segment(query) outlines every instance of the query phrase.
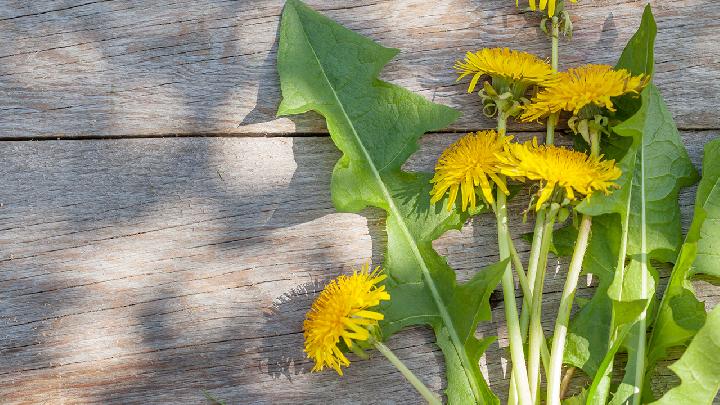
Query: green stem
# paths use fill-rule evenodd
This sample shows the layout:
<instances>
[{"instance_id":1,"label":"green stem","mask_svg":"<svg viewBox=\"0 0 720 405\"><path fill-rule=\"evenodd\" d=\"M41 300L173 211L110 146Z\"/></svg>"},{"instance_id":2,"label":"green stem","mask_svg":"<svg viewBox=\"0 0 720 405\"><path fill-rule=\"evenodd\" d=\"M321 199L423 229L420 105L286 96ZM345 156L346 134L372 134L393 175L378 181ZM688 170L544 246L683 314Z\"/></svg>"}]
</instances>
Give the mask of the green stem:
<instances>
[{"instance_id":1,"label":"green stem","mask_svg":"<svg viewBox=\"0 0 720 405\"><path fill-rule=\"evenodd\" d=\"M559 34L560 22L558 17L554 16L551 21L552 27L552 32L551 37L552 45L551 64L553 71L557 72L559 67Z\"/></svg>"},{"instance_id":2,"label":"green stem","mask_svg":"<svg viewBox=\"0 0 720 405\"><path fill-rule=\"evenodd\" d=\"M532 295L532 290L530 289L530 285L524 270L524 268L521 260L511 237L508 237L508 242L513 265L515 269L518 276L518 280L524 295L523 300L523 305L529 305ZM522 324L521 327L522 330Z\"/></svg>"},{"instance_id":3,"label":"green stem","mask_svg":"<svg viewBox=\"0 0 720 405\"><path fill-rule=\"evenodd\" d=\"M429 404L436 405L441 405L442 403L440 399L421 382L389 348L382 343L374 340L370 341L379 352L383 354L413 386Z\"/></svg>"},{"instance_id":4,"label":"green stem","mask_svg":"<svg viewBox=\"0 0 720 405\"><path fill-rule=\"evenodd\" d=\"M559 31L560 25L558 17L554 16L551 21L552 27L551 40L552 44L551 65L553 71L558 73L559 67ZM547 123L546 144L550 145L554 144L555 127L557 122L558 116L557 114L552 114L548 119Z\"/></svg>"},{"instance_id":5,"label":"green stem","mask_svg":"<svg viewBox=\"0 0 720 405\"><path fill-rule=\"evenodd\" d=\"M533 239L528 263L527 278L530 288L534 288L537 271L540 260L540 255L545 223L546 210L544 208L536 213L536 220L533 235ZM529 322L532 309L531 305L524 305L521 314L521 329L523 332L523 342L526 339Z\"/></svg>"},{"instance_id":6,"label":"green stem","mask_svg":"<svg viewBox=\"0 0 720 405\"><path fill-rule=\"evenodd\" d=\"M543 227L542 241L540 249L540 263L534 283L531 308L532 309L529 333L528 370L528 376L533 403L537 403L539 389L540 377L541 348L545 340L541 322L542 318L542 297L547 265L547 258L551 244L553 228L559 208L559 204L552 204L546 216Z\"/></svg>"},{"instance_id":7,"label":"green stem","mask_svg":"<svg viewBox=\"0 0 720 405\"><path fill-rule=\"evenodd\" d=\"M559 113L554 113L556 114L552 114L548 117L546 127L547 127L545 143L549 145L554 144L555 128L558 121Z\"/></svg>"},{"instance_id":8,"label":"green stem","mask_svg":"<svg viewBox=\"0 0 720 405\"><path fill-rule=\"evenodd\" d=\"M512 364L512 373L515 377L515 385L511 386L511 390L517 390L516 394L520 404L530 404L530 396L522 337L521 333L517 308L515 300L515 285L511 266L509 262L502 279L502 284L505 313L508 331ZM508 227L507 205L505 193L498 189L495 209L497 225L499 256L501 261L511 258L510 239ZM506 131L507 116L503 110L499 108L498 117L498 133L504 135Z\"/></svg>"},{"instance_id":9,"label":"green stem","mask_svg":"<svg viewBox=\"0 0 720 405\"><path fill-rule=\"evenodd\" d=\"M584 215L581 221L578 237L567 275L566 282L562 293L556 321L551 350L551 355L548 380L547 405L560 405L560 391L562 367L565 344L570 314L576 289L589 239L592 221L592 217Z\"/></svg>"},{"instance_id":10,"label":"green stem","mask_svg":"<svg viewBox=\"0 0 720 405\"><path fill-rule=\"evenodd\" d=\"M519 283L523 292L523 314L525 313L527 308L529 308L532 294L523 265L513 241L509 234L508 236L508 240L513 266L515 268ZM511 375L510 384L510 389L508 403L509 405L513 405L517 404L517 393L515 380L516 380L515 372L513 371ZM523 327L522 320L520 326L522 339L525 339L527 332L527 322Z\"/></svg>"},{"instance_id":11,"label":"green stem","mask_svg":"<svg viewBox=\"0 0 720 405\"><path fill-rule=\"evenodd\" d=\"M509 262L502 279L502 284L505 313L510 344L510 349L513 373L516 377L515 382L515 386L520 404L530 404L530 393L529 389L527 371L515 297L515 288L512 270ZM510 249L508 241L507 209L506 198L505 194L499 189L497 193L496 212L500 260L504 260L510 258Z\"/></svg>"},{"instance_id":12,"label":"green stem","mask_svg":"<svg viewBox=\"0 0 720 405\"><path fill-rule=\"evenodd\" d=\"M504 111L503 111L501 106L498 106L497 128L497 132L501 135L506 135L507 119L508 117L506 116Z\"/></svg>"},{"instance_id":13,"label":"green stem","mask_svg":"<svg viewBox=\"0 0 720 405\"><path fill-rule=\"evenodd\" d=\"M562 365L570 314L586 250L588 245L592 223L592 217L588 215L583 215L564 287L561 298L556 321L551 350L551 356L547 388L547 405L560 405L561 391ZM590 130L590 139L591 157L599 156L600 148L600 133L596 130Z\"/></svg>"}]
</instances>

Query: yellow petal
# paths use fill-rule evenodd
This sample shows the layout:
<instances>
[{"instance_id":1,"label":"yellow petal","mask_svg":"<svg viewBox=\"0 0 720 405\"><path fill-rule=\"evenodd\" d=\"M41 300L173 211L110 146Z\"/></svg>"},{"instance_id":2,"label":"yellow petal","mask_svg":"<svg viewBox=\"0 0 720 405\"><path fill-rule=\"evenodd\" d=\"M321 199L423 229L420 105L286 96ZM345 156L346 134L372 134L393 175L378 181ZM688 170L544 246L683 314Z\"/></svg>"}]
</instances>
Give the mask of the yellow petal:
<instances>
[{"instance_id":1,"label":"yellow petal","mask_svg":"<svg viewBox=\"0 0 720 405\"><path fill-rule=\"evenodd\" d=\"M548 201L552 194L553 193L555 184L553 183L548 183L542 190L542 191L538 199L538 201L536 205L536 210L540 210L541 206L547 201Z\"/></svg>"},{"instance_id":2,"label":"yellow petal","mask_svg":"<svg viewBox=\"0 0 720 405\"><path fill-rule=\"evenodd\" d=\"M468 93L473 93L474 90L478 81L482 75L481 73L476 73L471 80L470 85L469 83Z\"/></svg>"},{"instance_id":3,"label":"yellow petal","mask_svg":"<svg viewBox=\"0 0 720 405\"><path fill-rule=\"evenodd\" d=\"M492 192L492 188L486 177L483 175L480 180L481 184L481 190L486 200L490 205L494 204L494 200Z\"/></svg>"}]
</instances>

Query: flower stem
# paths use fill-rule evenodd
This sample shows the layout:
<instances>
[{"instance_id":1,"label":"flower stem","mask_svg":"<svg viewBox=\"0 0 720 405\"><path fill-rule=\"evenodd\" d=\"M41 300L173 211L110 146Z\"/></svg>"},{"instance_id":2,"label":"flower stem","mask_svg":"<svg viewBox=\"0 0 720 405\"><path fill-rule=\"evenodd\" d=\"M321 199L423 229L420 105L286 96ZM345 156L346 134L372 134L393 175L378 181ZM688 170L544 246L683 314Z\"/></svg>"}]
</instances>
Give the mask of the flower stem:
<instances>
[{"instance_id":1,"label":"flower stem","mask_svg":"<svg viewBox=\"0 0 720 405\"><path fill-rule=\"evenodd\" d=\"M518 280L524 295L524 301L523 305L529 305L530 301L532 297L532 291L529 282L525 273L523 265L512 239L508 234L508 242L513 265L515 269L518 276ZM522 324L521 329L522 331Z\"/></svg>"},{"instance_id":2,"label":"flower stem","mask_svg":"<svg viewBox=\"0 0 720 405\"><path fill-rule=\"evenodd\" d=\"M436 405L441 405L442 403L440 399L422 383L388 347L382 343L373 339L372 343L378 351L384 355L401 373L429 404Z\"/></svg>"},{"instance_id":3,"label":"flower stem","mask_svg":"<svg viewBox=\"0 0 720 405\"><path fill-rule=\"evenodd\" d=\"M505 313L508 331L513 374L515 377L515 387L520 404L531 404L531 398L529 388L527 371L516 303L515 300L515 286L511 266L509 262L502 279L502 284ZM510 249L508 241L507 207L505 194L499 189L497 193L496 214L498 233L498 240L500 260L504 260L510 258Z\"/></svg>"},{"instance_id":4,"label":"flower stem","mask_svg":"<svg viewBox=\"0 0 720 405\"><path fill-rule=\"evenodd\" d=\"M565 341L570 320L570 314L582 268L582 264L590 237L590 229L592 225L592 217L588 215L583 215L575 244L575 250L573 254L560 301L560 306L555 324L555 331L553 335L552 347L550 351L550 372L548 376L547 399L547 405L560 405L562 368L563 356L565 352ZM600 155L600 132L596 130L590 130L590 156L596 157Z\"/></svg>"},{"instance_id":5,"label":"flower stem","mask_svg":"<svg viewBox=\"0 0 720 405\"><path fill-rule=\"evenodd\" d=\"M585 254L589 240L592 222L592 217L588 215L583 215L568 272L561 298L556 321L551 350L551 356L547 392L547 405L560 405L561 391L562 365L570 314ZM600 149L600 133L596 130L590 130L590 139L591 156L595 157L599 155Z\"/></svg>"},{"instance_id":6,"label":"flower stem","mask_svg":"<svg viewBox=\"0 0 720 405\"><path fill-rule=\"evenodd\" d=\"M527 313L529 318L530 311L533 294L523 268L521 260L511 237L508 234L508 240L512 261L517 273L519 283L523 292L523 314ZM544 369L547 376L549 361L549 351L543 334L541 345L541 356ZM516 377L514 371L511 376L510 384L511 390L508 404L517 404L516 396L515 383ZM520 327L523 340L527 337L528 322L522 323L522 318Z\"/></svg>"},{"instance_id":7,"label":"flower stem","mask_svg":"<svg viewBox=\"0 0 720 405\"><path fill-rule=\"evenodd\" d=\"M529 333L528 360L528 376L531 395L533 399L533 403L537 403L539 389L540 377L541 348L545 340L541 322L542 316L542 297L546 271L547 259L552 238L553 227L559 208L559 204L552 204L546 216L543 227L542 243L540 249L540 261L537 274L534 281L531 309L531 316Z\"/></svg>"},{"instance_id":8,"label":"flower stem","mask_svg":"<svg viewBox=\"0 0 720 405\"><path fill-rule=\"evenodd\" d=\"M553 16L551 21L552 27L551 42L552 40L551 68L552 66L553 71L557 72L559 67L559 34L560 22L558 16Z\"/></svg>"},{"instance_id":9,"label":"flower stem","mask_svg":"<svg viewBox=\"0 0 720 405\"><path fill-rule=\"evenodd\" d=\"M534 288L537 271L540 260L540 255L545 223L546 210L544 208L536 213L536 220L533 234L533 238L529 257L527 275L528 283L531 289ZM532 307L531 305L524 305L521 315L521 329L523 333L523 342L526 338ZM530 298L532 301L532 294Z\"/></svg>"},{"instance_id":10,"label":"flower stem","mask_svg":"<svg viewBox=\"0 0 720 405\"><path fill-rule=\"evenodd\" d=\"M582 218L574 252L570 264L565 285L562 294L555 326L551 350L551 356L548 380L548 390L547 405L560 405L560 392L562 365L569 319L573 301L582 266L582 264L589 239L592 221L592 217L585 215Z\"/></svg>"},{"instance_id":11,"label":"flower stem","mask_svg":"<svg viewBox=\"0 0 720 405\"><path fill-rule=\"evenodd\" d=\"M511 265L509 262L502 278L502 286L506 320L508 331L512 364L512 373L515 377L515 384L510 387L511 392L515 390L520 404L531 404L523 344L515 298L515 287ZM499 256L501 261L511 258L510 240L509 236L506 195L498 188L495 209L497 225ZM498 132L501 136L505 134L507 117L502 109L499 109L497 121Z\"/></svg>"},{"instance_id":12,"label":"flower stem","mask_svg":"<svg viewBox=\"0 0 720 405\"><path fill-rule=\"evenodd\" d=\"M560 23L558 17L554 16L551 21L552 27L551 39L552 43L551 65L553 72L558 72L559 68L559 31ZM545 143L550 145L554 144L555 127L558 119L558 114L552 114L548 117L546 139Z\"/></svg>"}]
</instances>

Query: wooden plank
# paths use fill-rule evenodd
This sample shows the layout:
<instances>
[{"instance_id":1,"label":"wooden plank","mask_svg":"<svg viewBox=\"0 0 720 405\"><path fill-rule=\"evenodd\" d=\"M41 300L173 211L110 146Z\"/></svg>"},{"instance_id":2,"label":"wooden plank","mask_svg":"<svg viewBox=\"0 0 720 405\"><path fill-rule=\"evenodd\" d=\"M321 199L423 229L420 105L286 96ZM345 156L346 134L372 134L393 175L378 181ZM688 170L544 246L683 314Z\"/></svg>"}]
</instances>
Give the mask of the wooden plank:
<instances>
[{"instance_id":1,"label":"wooden plank","mask_svg":"<svg viewBox=\"0 0 720 405\"><path fill-rule=\"evenodd\" d=\"M277 31L282 0L237 1L179 0L169 3L143 0L121 1L53 1L33 2L14 0L0 3L0 137L86 137L182 134L316 133L325 131L324 122L313 115L276 119L275 112L280 96L275 68ZM467 51L484 47L509 46L548 57L548 40L540 30L538 17L519 13L511 0L443 0L430 2L419 0L312 1L308 3L341 23L388 46L401 49L400 55L383 71L383 77L432 99L461 109L465 115L450 128L460 130L493 127L478 111L479 97L466 94L464 83L456 84L451 65ZM659 25L656 80L681 128L720 128L714 100L720 91L720 61L715 50L720 39L720 10L704 0L651 1ZM586 63L613 63L639 23L645 1L611 0L600 2L582 1L571 6L576 30L572 41L562 41L561 60L564 68Z\"/></svg>"},{"instance_id":2,"label":"wooden plank","mask_svg":"<svg viewBox=\"0 0 720 405\"><path fill-rule=\"evenodd\" d=\"M15 142L3 142L0 201L0 392L3 403L88 402L108 404L151 403L201 403L204 389L231 403L420 403L416 393L386 361L376 355L370 361L354 361L343 379L330 372L312 374L302 351L302 318L325 281L371 259L380 264L385 243L383 215L371 209L361 215L336 213L330 202L329 179L338 153L327 137L263 138L252 137ZM479 217L459 231L449 232L436 243L437 251L446 256L464 281L480 267L497 261L493 218ZM390 347L437 392L444 389L442 359L427 328L411 328L391 338ZM503 398L507 388L505 328L500 294L493 297L494 321L480 325L478 335L501 335L481 362L496 392ZM435 134L424 137L421 149L406 166L411 170L430 170L439 153L459 134ZM717 131L683 132L694 162L698 165L703 143L718 135ZM551 309L557 304L563 275L550 271L545 301ZM517 218L527 202L520 199L512 204L515 237L530 229ZM699 285L700 294L710 307L720 301L718 287ZM694 190L682 192L683 221L688 224ZM668 372L654 384L670 384L673 376ZM518 240L524 256L529 247ZM547 317L546 329L550 329L552 317ZM592 292L583 285L581 295Z\"/></svg>"}]
</instances>

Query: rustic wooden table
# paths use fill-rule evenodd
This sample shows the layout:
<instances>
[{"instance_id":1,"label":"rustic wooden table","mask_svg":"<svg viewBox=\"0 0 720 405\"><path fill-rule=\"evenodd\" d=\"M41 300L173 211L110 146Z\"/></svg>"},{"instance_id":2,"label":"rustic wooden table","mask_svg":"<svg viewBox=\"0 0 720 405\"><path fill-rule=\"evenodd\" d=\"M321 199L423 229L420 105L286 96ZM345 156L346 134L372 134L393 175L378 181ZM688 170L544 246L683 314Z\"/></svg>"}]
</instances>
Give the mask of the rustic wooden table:
<instances>
[{"instance_id":1,"label":"rustic wooden table","mask_svg":"<svg viewBox=\"0 0 720 405\"><path fill-rule=\"evenodd\" d=\"M361 215L335 213L329 198L330 170L339 155L327 137L323 121L314 115L277 119L274 114L280 98L275 65L278 23L283 1L159 1L3 0L0 7L0 403L204 403L203 389L229 403L419 403L418 395L383 358L353 362L343 379L331 372L312 374L302 351L302 319L316 293L328 279L370 259L380 264L385 243L382 214L370 210ZM464 84L456 84L450 66L468 50L492 46L510 46L548 56L549 48L536 17L517 13L512 0L423 0L313 1L309 4L348 27L402 52L383 72L383 78L466 113L447 132L427 135L408 168L429 170L442 149L466 131L494 126L478 112L478 97L466 94ZM656 80L670 106L694 162L699 164L703 144L720 133L717 102L720 91L720 9L710 0L652 0L658 23ZM645 0L582 0L572 7L576 38L561 45L561 64L565 67L591 62L612 64L639 23ZM460 231L447 234L435 245L465 280L477 268L497 261L493 220L479 217ZM393 337L388 344L437 392L444 387L441 357L429 330L414 327ZM495 321L481 325L478 335L501 335L481 362L495 391L503 396L507 386L505 329L500 296L493 298ZM563 276L551 270L545 297L550 306L557 302ZM720 301L718 288L700 283L699 294L711 306ZM681 193L684 223L689 221L694 188ZM654 384L661 387L676 381L667 368ZM516 236L529 227L518 222L512 226ZM514 131L532 131L537 128L514 126ZM526 202L517 201L513 212L518 213Z\"/></svg>"}]
</instances>

